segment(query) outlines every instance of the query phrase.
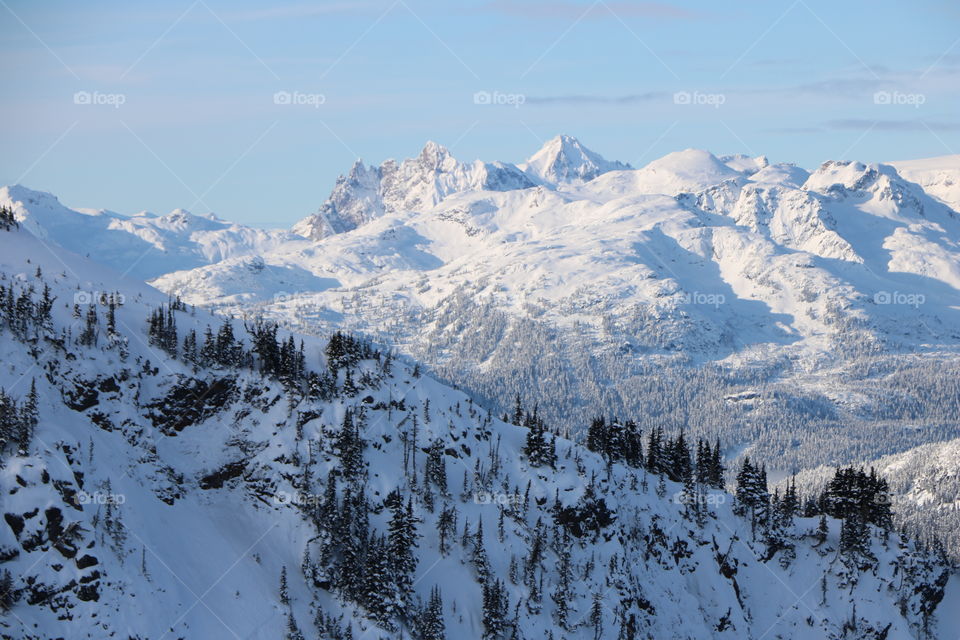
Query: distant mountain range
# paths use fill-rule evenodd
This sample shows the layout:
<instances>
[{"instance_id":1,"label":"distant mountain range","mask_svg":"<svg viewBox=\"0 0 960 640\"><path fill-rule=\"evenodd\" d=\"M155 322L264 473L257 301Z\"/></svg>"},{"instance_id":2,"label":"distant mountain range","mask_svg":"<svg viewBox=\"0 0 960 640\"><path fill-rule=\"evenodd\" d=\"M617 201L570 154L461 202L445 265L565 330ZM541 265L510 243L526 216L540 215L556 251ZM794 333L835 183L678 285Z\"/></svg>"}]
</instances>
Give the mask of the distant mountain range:
<instances>
[{"instance_id":1,"label":"distant mountain range","mask_svg":"<svg viewBox=\"0 0 960 640\"><path fill-rule=\"evenodd\" d=\"M759 157L724 156L693 149L669 154L638 169L606 160L569 136L557 136L522 164L459 161L437 143L428 143L417 157L370 167L358 161L319 208L288 231L260 231L178 211L163 217L69 210L50 195L8 186L0 197L36 236L92 258L196 304L235 314L261 314L308 333L346 327L426 364L434 373L505 409L516 395L549 398L543 415L575 433L596 413L647 414L654 423L706 433L722 430L747 451L776 456L786 471L822 463L869 458L960 435L960 423L937 398L932 368L953 365L960 345L960 214L955 210L960 156L887 164L829 161L813 171Z\"/></svg>"}]
</instances>

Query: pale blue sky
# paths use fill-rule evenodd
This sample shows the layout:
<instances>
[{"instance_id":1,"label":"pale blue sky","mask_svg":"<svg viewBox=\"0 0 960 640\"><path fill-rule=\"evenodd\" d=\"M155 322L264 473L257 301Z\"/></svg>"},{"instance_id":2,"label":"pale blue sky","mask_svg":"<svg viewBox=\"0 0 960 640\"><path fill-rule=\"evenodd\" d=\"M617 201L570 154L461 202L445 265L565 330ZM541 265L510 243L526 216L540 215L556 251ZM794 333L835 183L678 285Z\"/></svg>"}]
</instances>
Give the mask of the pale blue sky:
<instances>
[{"instance_id":1,"label":"pale blue sky","mask_svg":"<svg viewBox=\"0 0 960 640\"><path fill-rule=\"evenodd\" d=\"M960 153L960 5L946 1L819 2L815 0L675 3L577 0L427 2L419 0L266 3L180 0L161 3L95 2L24 2L0 0L0 70L2 74L0 184L18 183L57 194L69 206L107 208L127 214L146 209L163 214L178 206L260 226L286 226L316 209L357 155L372 163L415 155L428 138L449 146L458 158L521 162L554 134L567 132L606 157L640 166L670 151L694 146L719 154L750 153L812 167L827 159L891 160ZM504 104L475 104L475 93L485 92ZM275 104L275 93L286 92L296 104ZM676 104L676 93L690 97L691 104Z\"/></svg>"}]
</instances>

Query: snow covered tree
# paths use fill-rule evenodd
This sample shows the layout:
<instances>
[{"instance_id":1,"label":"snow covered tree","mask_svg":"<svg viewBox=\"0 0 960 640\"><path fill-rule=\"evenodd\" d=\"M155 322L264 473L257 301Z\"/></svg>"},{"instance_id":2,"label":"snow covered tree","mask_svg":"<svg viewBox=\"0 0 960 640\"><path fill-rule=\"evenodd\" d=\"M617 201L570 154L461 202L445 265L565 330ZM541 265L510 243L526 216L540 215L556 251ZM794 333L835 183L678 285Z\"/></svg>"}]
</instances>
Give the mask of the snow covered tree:
<instances>
[{"instance_id":1,"label":"snow covered tree","mask_svg":"<svg viewBox=\"0 0 960 640\"><path fill-rule=\"evenodd\" d=\"M484 628L483 639L488 640L501 639L508 627L508 617L509 604L505 586L499 579L484 583L482 589L482 620Z\"/></svg>"},{"instance_id":2,"label":"snow covered tree","mask_svg":"<svg viewBox=\"0 0 960 640\"><path fill-rule=\"evenodd\" d=\"M419 624L420 633L423 640L445 640L445 625L443 609L443 603L439 587L434 586L431 590L428 602L426 606L423 610Z\"/></svg>"},{"instance_id":3,"label":"snow covered tree","mask_svg":"<svg viewBox=\"0 0 960 640\"><path fill-rule=\"evenodd\" d=\"M572 571L571 541L569 532L564 528L558 552L559 559L557 567L558 575L557 584L551 596L555 604L555 614L556 622L561 629L569 629L570 604L572 597L572 582L573 578Z\"/></svg>"},{"instance_id":4,"label":"snow covered tree","mask_svg":"<svg viewBox=\"0 0 960 640\"><path fill-rule=\"evenodd\" d=\"M389 527L387 550L390 560L390 568L398 597L405 608L410 606L417 561L414 550L418 545L417 521L413 513L412 499L408 498L405 506L399 492L395 490L388 496L386 503L391 512Z\"/></svg>"},{"instance_id":5,"label":"snow covered tree","mask_svg":"<svg viewBox=\"0 0 960 640\"><path fill-rule=\"evenodd\" d=\"M425 479L429 482L435 484L441 493L445 495L447 492L447 481L443 441L438 438L431 442L427 453L427 457L425 465Z\"/></svg>"},{"instance_id":6,"label":"snow covered tree","mask_svg":"<svg viewBox=\"0 0 960 640\"><path fill-rule=\"evenodd\" d=\"M354 413L348 409L345 413L341 427L337 437L336 445L340 459L343 476L348 479L355 479L363 472L363 453L364 443L354 420Z\"/></svg>"},{"instance_id":7,"label":"snow covered tree","mask_svg":"<svg viewBox=\"0 0 960 640\"><path fill-rule=\"evenodd\" d=\"M290 602L288 588L287 571L284 565L281 570L279 582L279 600L282 605L289 606Z\"/></svg>"}]
</instances>

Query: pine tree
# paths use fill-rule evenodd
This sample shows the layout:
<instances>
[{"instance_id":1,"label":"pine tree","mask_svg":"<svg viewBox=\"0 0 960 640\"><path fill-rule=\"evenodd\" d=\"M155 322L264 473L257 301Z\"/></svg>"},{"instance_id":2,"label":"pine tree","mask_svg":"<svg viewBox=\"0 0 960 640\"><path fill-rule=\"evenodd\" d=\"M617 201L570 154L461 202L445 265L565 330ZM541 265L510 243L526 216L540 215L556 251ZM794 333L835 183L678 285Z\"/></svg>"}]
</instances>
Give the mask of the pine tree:
<instances>
[{"instance_id":1,"label":"pine tree","mask_svg":"<svg viewBox=\"0 0 960 640\"><path fill-rule=\"evenodd\" d=\"M289 606L290 602L288 590L288 586L286 566L283 566L281 570L279 582L279 599L281 604L285 606Z\"/></svg>"},{"instance_id":2,"label":"pine tree","mask_svg":"<svg viewBox=\"0 0 960 640\"><path fill-rule=\"evenodd\" d=\"M38 420L39 410L39 400L35 377L31 383L31 387L26 400L20 411L18 442L18 447L21 455L26 455L29 449Z\"/></svg>"},{"instance_id":3,"label":"pine tree","mask_svg":"<svg viewBox=\"0 0 960 640\"><path fill-rule=\"evenodd\" d=\"M565 630L569 629L570 603L572 595L571 541L569 532L564 528L559 551L558 578L557 586L551 595L556 607L556 621L559 627Z\"/></svg>"},{"instance_id":4,"label":"pine tree","mask_svg":"<svg viewBox=\"0 0 960 640\"><path fill-rule=\"evenodd\" d=\"M664 464L662 446L662 427L656 427L650 432L647 450L647 461L646 466L649 472L657 474L663 473L664 469Z\"/></svg>"},{"instance_id":5,"label":"pine tree","mask_svg":"<svg viewBox=\"0 0 960 640\"><path fill-rule=\"evenodd\" d=\"M441 555L446 555L449 550L449 540L454 536L456 528L456 513L455 508L449 507L445 504L442 508L437 520L437 524L439 548Z\"/></svg>"},{"instance_id":6,"label":"pine tree","mask_svg":"<svg viewBox=\"0 0 960 640\"><path fill-rule=\"evenodd\" d=\"M362 603L376 622L385 627L392 628L392 620L400 613L401 609L400 605L401 601L391 578L390 560L387 540L382 536L377 537L371 533L362 574L363 584Z\"/></svg>"},{"instance_id":7,"label":"pine tree","mask_svg":"<svg viewBox=\"0 0 960 640\"><path fill-rule=\"evenodd\" d=\"M298 626L292 612L288 612L287 629L285 640L305 640L303 635Z\"/></svg>"},{"instance_id":8,"label":"pine tree","mask_svg":"<svg viewBox=\"0 0 960 640\"><path fill-rule=\"evenodd\" d=\"M89 305L85 320L85 326L78 339L80 344L86 346L96 346L98 334L97 328L98 324L98 318L95 305Z\"/></svg>"},{"instance_id":9,"label":"pine tree","mask_svg":"<svg viewBox=\"0 0 960 640\"><path fill-rule=\"evenodd\" d=\"M422 621L420 625L421 636L423 640L445 640L445 624L443 612L443 604L439 588L435 586L431 590L429 600L422 616Z\"/></svg>"},{"instance_id":10,"label":"pine tree","mask_svg":"<svg viewBox=\"0 0 960 640\"><path fill-rule=\"evenodd\" d=\"M594 630L594 640L602 640L603 625L603 597L601 593L598 592L593 594L590 618L590 623Z\"/></svg>"},{"instance_id":11,"label":"pine tree","mask_svg":"<svg viewBox=\"0 0 960 640\"><path fill-rule=\"evenodd\" d=\"M204 337L203 344L200 351L199 358L200 362L198 363L200 367L205 368L219 364L217 352L216 341L213 335L211 327L207 325L204 332Z\"/></svg>"},{"instance_id":12,"label":"pine tree","mask_svg":"<svg viewBox=\"0 0 960 640\"><path fill-rule=\"evenodd\" d=\"M18 228L19 225L12 210L6 206L2 206L0 209L0 230L5 231L10 231Z\"/></svg>"},{"instance_id":13,"label":"pine tree","mask_svg":"<svg viewBox=\"0 0 960 640\"><path fill-rule=\"evenodd\" d=\"M10 610L19 598L19 592L15 589L13 576L9 570L3 569L0 573L0 612L6 613Z\"/></svg>"},{"instance_id":14,"label":"pine tree","mask_svg":"<svg viewBox=\"0 0 960 640\"><path fill-rule=\"evenodd\" d=\"M342 425L337 438L337 449L340 457L342 473L345 478L352 479L358 477L363 470L363 452L364 443L354 422L353 413L349 408L345 413Z\"/></svg>"},{"instance_id":15,"label":"pine tree","mask_svg":"<svg viewBox=\"0 0 960 640\"><path fill-rule=\"evenodd\" d=\"M446 495L447 491L447 484L446 469L444 457L444 452L443 441L438 438L431 443L428 450L425 469L425 479L429 482L434 483L442 494Z\"/></svg>"},{"instance_id":16,"label":"pine tree","mask_svg":"<svg viewBox=\"0 0 960 640\"><path fill-rule=\"evenodd\" d=\"M507 628L507 614L509 607L505 586L499 579L491 582L485 582L482 589L483 593L482 609L483 613L484 639L497 639L502 637Z\"/></svg>"},{"instance_id":17,"label":"pine tree","mask_svg":"<svg viewBox=\"0 0 960 640\"><path fill-rule=\"evenodd\" d=\"M482 517L478 520L477 529L473 536L473 546L471 560L477 572L480 581L486 583L490 576L490 567L484 541Z\"/></svg>"},{"instance_id":18,"label":"pine tree","mask_svg":"<svg viewBox=\"0 0 960 640\"><path fill-rule=\"evenodd\" d=\"M388 499L391 512L391 517L388 527L389 531L387 549L390 559L390 567L398 598L405 608L410 605L417 562L413 549L418 546L417 539L416 520L413 513L412 501L409 497L405 506L398 491L394 491Z\"/></svg>"}]
</instances>

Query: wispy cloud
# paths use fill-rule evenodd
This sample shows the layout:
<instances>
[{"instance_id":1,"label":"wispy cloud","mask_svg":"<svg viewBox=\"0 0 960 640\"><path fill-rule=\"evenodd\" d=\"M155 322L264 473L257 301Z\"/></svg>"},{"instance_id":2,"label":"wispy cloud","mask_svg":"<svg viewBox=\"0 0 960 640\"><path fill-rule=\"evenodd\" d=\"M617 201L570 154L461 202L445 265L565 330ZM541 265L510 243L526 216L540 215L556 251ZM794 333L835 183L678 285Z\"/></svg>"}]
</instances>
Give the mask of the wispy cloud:
<instances>
[{"instance_id":1,"label":"wispy cloud","mask_svg":"<svg viewBox=\"0 0 960 640\"><path fill-rule=\"evenodd\" d=\"M670 94L663 92L646 92L646 93L615 96L589 95L581 94L550 96L526 96L525 104L564 105L584 105L588 104L607 105L622 105L640 103L669 98Z\"/></svg>"},{"instance_id":2,"label":"wispy cloud","mask_svg":"<svg viewBox=\"0 0 960 640\"><path fill-rule=\"evenodd\" d=\"M827 128L835 130L857 130L861 131L871 127L876 131L903 132L933 131L942 132L960 131L960 122L937 122L918 120L876 120L852 118L833 120L823 123Z\"/></svg>"},{"instance_id":3,"label":"wispy cloud","mask_svg":"<svg viewBox=\"0 0 960 640\"><path fill-rule=\"evenodd\" d=\"M778 127L765 129L764 132L779 134L804 134L819 133L823 131L823 129L819 127L799 127Z\"/></svg>"},{"instance_id":4,"label":"wispy cloud","mask_svg":"<svg viewBox=\"0 0 960 640\"><path fill-rule=\"evenodd\" d=\"M278 5L261 9L235 12L226 15L227 18L240 21L253 21L274 19L305 18L333 14L362 11L380 6L383 3L363 2L327 2L314 4L300 4Z\"/></svg>"},{"instance_id":5,"label":"wispy cloud","mask_svg":"<svg viewBox=\"0 0 960 640\"><path fill-rule=\"evenodd\" d=\"M557 18L566 20L580 17L587 11L585 18L613 18L614 14L620 18L635 17L688 20L702 18L703 14L666 3L656 2L637 2L621 1L605 2L606 9L599 7L591 8L590 3L583 3L561 0L544 0L532 2L519 2L515 0L494 0L478 8L482 11L520 17L541 19L546 18Z\"/></svg>"}]
</instances>

